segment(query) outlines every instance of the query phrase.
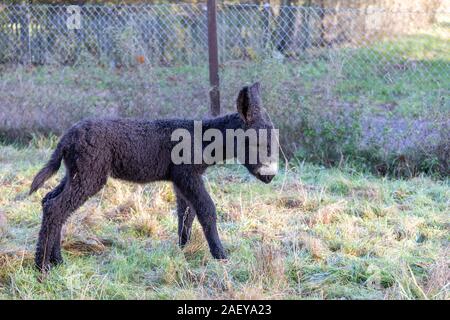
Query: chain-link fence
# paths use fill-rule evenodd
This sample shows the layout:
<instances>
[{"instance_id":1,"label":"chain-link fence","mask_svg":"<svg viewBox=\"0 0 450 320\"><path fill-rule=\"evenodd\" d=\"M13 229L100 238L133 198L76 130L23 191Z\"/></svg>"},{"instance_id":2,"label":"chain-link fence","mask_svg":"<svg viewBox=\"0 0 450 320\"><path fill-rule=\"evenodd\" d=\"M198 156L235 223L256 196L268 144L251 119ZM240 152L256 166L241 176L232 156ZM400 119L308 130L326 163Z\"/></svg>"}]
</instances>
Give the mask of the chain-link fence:
<instances>
[{"instance_id":1,"label":"chain-link fence","mask_svg":"<svg viewBox=\"0 0 450 320\"><path fill-rule=\"evenodd\" d=\"M0 7L0 62L47 64L74 64L88 58L93 58L114 66L131 65L144 62L153 65L193 65L205 63L208 55L206 4L163 4L159 5L123 5L119 6L99 5L80 6L78 12L71 10L71 6L55 5L12 5ZM381 9L362 10L352 9L334 9L318 7L274 6L267 5L241 5L219 5L217 23L220 59L222 63L233 60L253 60L270 57L285 57L293 59L313 58L341 48L352 49L368 47L367 57L380 59L378 49L370 46L377 41L383 41L407 34L432 24L438 12L394 12ZM67 26L75 14L80 14L80 26L71 29ZM385 59L402 57L401 51L393 57L387 45L383 48Z\"/></svg>"},{"instance_id":2,"label":"chain-link fence","mask_svg":"<svg viewBox=\"0 0 450 320\"><path fill-rule=\"evenodd\" d=\"M74 64L89 56L116 66L133 64L142 61L137 58L143 56L148 63L165 65L198 63L205 57L206 33L205 14L201 6L180 4L176 5L109 6L88 5L80 7L57 5L41 5L37 6L15 5L3 7L0 11L0 62L29 62L39 64L57 63L62 64ZM76 25L78 14L80 24Z\"/></svg>"},{"instance_id":3,"label":"chain-link fence","mask_svg":"<svg viewBox=\"0 0 450 320\"><path fill-rule=\"evenodd\" d=\"M398 11L370 8L364 10L313 6L227 5L221 3L217 8L217 32L222 113L233 111L236 94L243 85L256 81L262 82L265 107L280 130L281 142L287 152L327 163L339 161L346 155L364 158L373 163L399 162L399 155L409 155L424 168L439 166L448 170L450 154L449 128L450 110L448 99L450 92L450 12L422 11ZM174 117L202 117L208 114L210 85L208 79L208 20L206 4L167 4L163 5L84 5L75 10L67 6L45 5L0 6L0 138L7 134L15 136L38 131L60 133L78 120L91 116Z\"/></svg>"}]
</instances>

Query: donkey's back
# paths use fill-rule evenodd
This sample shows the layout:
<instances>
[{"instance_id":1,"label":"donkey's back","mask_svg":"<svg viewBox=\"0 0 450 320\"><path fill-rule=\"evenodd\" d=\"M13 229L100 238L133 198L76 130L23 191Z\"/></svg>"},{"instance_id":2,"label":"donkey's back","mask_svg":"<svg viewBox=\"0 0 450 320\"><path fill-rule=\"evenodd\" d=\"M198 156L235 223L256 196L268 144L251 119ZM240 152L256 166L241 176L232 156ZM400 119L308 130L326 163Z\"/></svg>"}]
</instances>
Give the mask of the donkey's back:
<instances>
[{"instance_id":1,"label":"donkey's back","mask_svg":"<svg viewBox=\"0 0 450 320\"><path fill-rule=\"evenodd\" d=\"M122 119L95 119L82 121L73 126L60 140L60 146L65 164L68 170L77 169L81 166L89 166L93 172L100 171L117 178L140 183L149 182L168 178L170 166L170 146L171 121L148 121L120 118Z\"/></svg>"}]
</instances>

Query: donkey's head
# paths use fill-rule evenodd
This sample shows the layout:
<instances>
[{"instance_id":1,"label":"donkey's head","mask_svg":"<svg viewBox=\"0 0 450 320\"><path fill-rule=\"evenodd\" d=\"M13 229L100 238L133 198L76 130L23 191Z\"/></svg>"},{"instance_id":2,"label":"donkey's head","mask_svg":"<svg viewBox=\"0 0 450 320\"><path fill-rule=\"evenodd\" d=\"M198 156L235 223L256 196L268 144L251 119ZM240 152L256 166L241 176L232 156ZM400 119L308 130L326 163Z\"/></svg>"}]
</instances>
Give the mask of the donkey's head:
<instances>
[{"instance_id":1,"label":"donkey's head","mask_svg":"<svg viewBox=\"0 0 450 320\"><path fill-rule=\"evenodd\" d=\"M277 171L278 167L278 137L273 125L268 116L262 111L261 90L261 85L257 82L250 86L243 87L239 93L237 100L237 110L244 123L244 129L246 133L245 138L245 145L244 150L239 150L240 146L238 144L238 155L240 151L244 154L240 159L241 163L244 157L245 159L244 164L251 174L260 180L266 183L270 183Z\"/></svg>"}]
</instances>

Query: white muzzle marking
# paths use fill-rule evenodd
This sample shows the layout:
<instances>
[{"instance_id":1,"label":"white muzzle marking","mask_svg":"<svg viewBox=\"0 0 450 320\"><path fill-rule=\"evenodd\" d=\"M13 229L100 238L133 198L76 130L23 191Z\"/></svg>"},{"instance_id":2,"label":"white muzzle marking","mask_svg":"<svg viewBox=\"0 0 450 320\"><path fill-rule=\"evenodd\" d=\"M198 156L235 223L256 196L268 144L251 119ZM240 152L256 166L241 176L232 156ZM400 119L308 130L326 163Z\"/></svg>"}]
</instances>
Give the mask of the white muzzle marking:
<instances>
[{"instance_id":1,"label":"white muzzle marking","mask_svg":"<svg viewBox=\"0 0 450 320\"><path fill-rule=\"evenodd\" d=\"M257 173L261 175L276 175L276 174L278 171L278 162L271 162L267 164L263 164L258 170Z\"/></svg>"}]
</instances>

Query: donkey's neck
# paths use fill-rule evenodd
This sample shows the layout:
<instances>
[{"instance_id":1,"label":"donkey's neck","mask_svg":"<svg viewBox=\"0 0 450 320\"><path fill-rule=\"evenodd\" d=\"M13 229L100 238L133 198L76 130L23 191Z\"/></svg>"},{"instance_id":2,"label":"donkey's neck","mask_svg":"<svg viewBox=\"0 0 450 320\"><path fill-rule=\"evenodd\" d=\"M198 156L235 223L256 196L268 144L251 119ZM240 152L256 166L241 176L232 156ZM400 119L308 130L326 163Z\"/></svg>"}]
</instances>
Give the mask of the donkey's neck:
<instances>
[{"instance_id":1,"label":"donkey's neck","mask_svg":"<svg viewBox=\"0 0 450 320\"><path fill-rule=\"evenodd\" d=\"M233 114L228 114L220 117L209 119L204 120L203 123L203 128L204 130L211 129L217 129L221 131L224 136L227 129L234 129L232 130L240 129L244 129L245 125L238 113L231 113Z\"/></svg>"},{"instance_id":2,"label":"donkey's neck","mask_svg":"<svg viewBox=\"0 0 450 320\"><path fill-rule=\"evenodd\" d=\"M238 129L247 129L244 122L238 113L232 113L220 117L204 120L202 124L204 132L210 129L215 129L220 131L222 136L223 147L222 154L223 157L221 161L232 158L236 155L236 141L234 135L230 137L227 133L227 130L232 130L233 132ZM226 150L226 146L233 148L233 152L230 156L228 153L229 150ZM203 150L210 143L208 142L203 142ZM231 138L234 141L226 141Z\"/></svg>"}]
</instances>

